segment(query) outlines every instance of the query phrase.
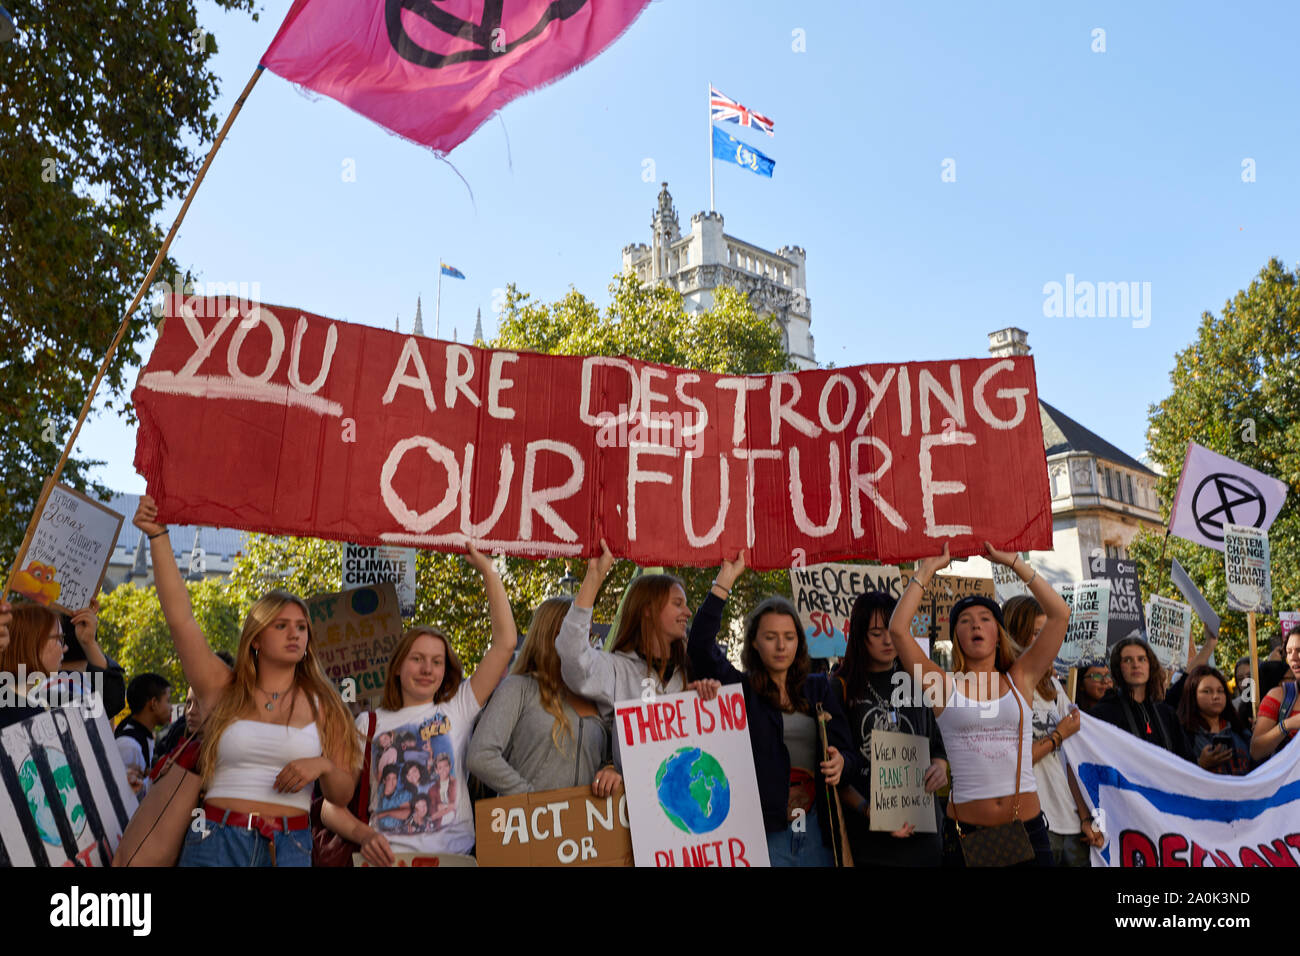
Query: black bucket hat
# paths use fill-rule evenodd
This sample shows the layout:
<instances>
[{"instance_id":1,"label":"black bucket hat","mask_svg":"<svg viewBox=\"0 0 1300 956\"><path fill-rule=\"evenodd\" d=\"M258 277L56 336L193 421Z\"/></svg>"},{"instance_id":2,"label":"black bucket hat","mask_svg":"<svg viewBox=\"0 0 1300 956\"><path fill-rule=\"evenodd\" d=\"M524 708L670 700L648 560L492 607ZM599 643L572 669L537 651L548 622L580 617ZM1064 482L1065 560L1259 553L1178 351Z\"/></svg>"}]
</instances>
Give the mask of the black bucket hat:
<instances>
[{"instance_id":1,"label":"black bucket hat","mask_svg":"<svg viewBox=\"0 0 1300 956\"><path fill-rule=\"evenodd\" d=\"M949 634L950 640L955 640L955 624L961 613L975 606L982 606L991 611L1000 628L1006 629L1001 608L996 601L983 595L969 595L958 600L952 607L949 614Z\"/></svg>"}]
</instances>

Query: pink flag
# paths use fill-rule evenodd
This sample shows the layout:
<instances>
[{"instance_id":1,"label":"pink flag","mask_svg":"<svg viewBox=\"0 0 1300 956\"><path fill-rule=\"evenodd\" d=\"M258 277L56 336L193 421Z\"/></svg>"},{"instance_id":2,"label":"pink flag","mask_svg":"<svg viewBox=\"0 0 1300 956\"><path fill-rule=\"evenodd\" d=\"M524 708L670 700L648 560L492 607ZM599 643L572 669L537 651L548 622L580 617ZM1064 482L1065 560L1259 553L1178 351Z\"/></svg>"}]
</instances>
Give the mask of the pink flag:
<instances>
[{"instance_id":1,"label":"pink flag","mask_svg":"<svg viewBox=\"0 0 1300 956\"><path fill-rule=\"evenodd\" d=\"M446 153L464 141L496 110L522 94L546 84L594 58L625 31L650 0L440 0L296 0L260 63L286 79L332 97L404 137Z\"/></svg>"}]
</instances>

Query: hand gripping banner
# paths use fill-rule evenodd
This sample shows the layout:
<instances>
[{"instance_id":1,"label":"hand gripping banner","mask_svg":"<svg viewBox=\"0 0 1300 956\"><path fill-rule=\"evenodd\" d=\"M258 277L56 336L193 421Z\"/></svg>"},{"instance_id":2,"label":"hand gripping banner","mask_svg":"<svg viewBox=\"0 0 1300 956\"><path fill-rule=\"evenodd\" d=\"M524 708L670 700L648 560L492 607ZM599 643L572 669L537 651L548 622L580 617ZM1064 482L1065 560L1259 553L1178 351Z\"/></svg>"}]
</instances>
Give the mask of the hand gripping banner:
<instances>
[{"instance_id":1,"label":"hand gripping banner","mask_svg":"<svg viewBox=\"0 0 1300 956\"><path fill-rule=\"evenodd\" d=\"M747 547L751 568L789 568L793 563L864 559L890 563L939 552L947 539L955 556L981 552L984 538L1009 551L1051 548L1051 514L1033 363L1030 357L873 365L757 376L719 375L615 357L555 356L479 348L336 321L287 307L173 296L163 331L132 395L140 421L135 462L165 521L459 552L470 538L481 548L522 556L592 556L604 537L614 553L647 565L713 565Z\"/></svg>"}]
</instances>

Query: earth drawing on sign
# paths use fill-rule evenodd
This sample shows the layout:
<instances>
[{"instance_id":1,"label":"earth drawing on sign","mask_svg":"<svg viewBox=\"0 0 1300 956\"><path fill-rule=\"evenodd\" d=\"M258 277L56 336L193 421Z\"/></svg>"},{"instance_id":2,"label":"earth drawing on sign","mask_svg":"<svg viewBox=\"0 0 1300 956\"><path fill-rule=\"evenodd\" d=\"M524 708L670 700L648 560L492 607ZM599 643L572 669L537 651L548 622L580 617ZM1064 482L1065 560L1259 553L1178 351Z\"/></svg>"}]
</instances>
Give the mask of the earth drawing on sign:
<instances>
[{"instance_id":1,"label":"earth drawing on sign","mask_svg":"<svg viewBox=\"0 0 1300 956\"><path fill-rule=\"evenodd\" d=\"M694 834L708 833L718 827L726 820L730 805L730 788L728 779L716 758L697 747L682 747L662 762L655 775L656 796L662 809L670 821L681 830Z\"/></svg>"}]
</instances>

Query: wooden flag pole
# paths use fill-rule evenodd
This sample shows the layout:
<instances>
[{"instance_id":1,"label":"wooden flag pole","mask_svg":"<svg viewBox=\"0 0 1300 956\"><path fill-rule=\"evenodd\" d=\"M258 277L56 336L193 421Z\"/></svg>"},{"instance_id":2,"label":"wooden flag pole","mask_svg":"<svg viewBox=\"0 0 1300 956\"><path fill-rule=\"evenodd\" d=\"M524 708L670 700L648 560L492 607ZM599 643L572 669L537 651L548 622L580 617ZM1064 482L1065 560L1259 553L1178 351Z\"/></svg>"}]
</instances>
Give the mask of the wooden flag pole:
<instances>
[{"instance_id":1,"label":"wooden flag pole","mask_svg":"<svg viewBox=\"0 0 1300 956\"><path fill-rule=\"evenodd\" d=\"M1260 699L1259 678L1259 669L1257 649L1256 622L1255 612L1247 612L1249 650L1250 658L1252 689L1252 708L1254 717L1258 717Z\"/></svg>"},{"instance_id":2,"label":"wooden flag pole","mask_svg":"<svg viewBox=\"0 0 1300 956\"><path fill-rule=\"evenodd\" d=\"M1069 668L1067 680L1067 694L1070 702L1074 702L1077 698L1077 684L1079 677L1079 668L1073 666Z\"/></svg>"},{"instance_id":3,"label":"wooden flag pole","mask_svg":"<svg viewBox=\"0 0 1300 956\"><path fill-rule=\"evenodd\" d=\"M204 162L190 186L182 205L162 245L125 314L90 388L76 423L65 445L60 458L53 472L44 484L24 537L6 581L3 597L7 599L15 575L30 545L45 505L67 462L83 424L90 410L98 388L129 325L131 317L142 300L163 261L193 199L226 135L264 69L259 63L236 101L219 132Z\"/></svg>"}]
</instances>

